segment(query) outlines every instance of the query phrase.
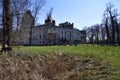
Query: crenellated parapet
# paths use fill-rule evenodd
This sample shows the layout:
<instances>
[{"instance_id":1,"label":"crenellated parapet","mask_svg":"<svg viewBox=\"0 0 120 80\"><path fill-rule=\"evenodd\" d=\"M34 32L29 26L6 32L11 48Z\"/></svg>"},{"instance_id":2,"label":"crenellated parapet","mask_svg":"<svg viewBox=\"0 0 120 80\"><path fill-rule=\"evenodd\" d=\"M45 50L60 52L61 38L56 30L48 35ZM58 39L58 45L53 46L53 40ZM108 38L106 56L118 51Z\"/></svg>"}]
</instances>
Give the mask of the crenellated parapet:
<instances>
[{"instance_id":1,"label":"crenellated parapet","mask_svg":"<svg viewBox=\"0 0 120 80\"><path fill-rule=\"evenodd\" d=\"M60 22L59 27L66 28L73 29L74 25L75 24L68 22L64 22L66 23L61 23Z\"/></svg>"}]
</instances>

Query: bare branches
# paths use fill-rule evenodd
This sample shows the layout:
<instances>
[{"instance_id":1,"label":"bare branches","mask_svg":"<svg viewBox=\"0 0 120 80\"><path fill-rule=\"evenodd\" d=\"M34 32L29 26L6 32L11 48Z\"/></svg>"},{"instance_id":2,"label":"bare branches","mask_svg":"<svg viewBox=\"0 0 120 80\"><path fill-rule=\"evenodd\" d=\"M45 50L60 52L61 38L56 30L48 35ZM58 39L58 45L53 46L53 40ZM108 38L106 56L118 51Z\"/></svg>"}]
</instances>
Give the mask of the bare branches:
<instances>
[{"instance_id":1,"label":"bare branches","mask_svg":"<svg viewBox=\"0 0 120 80\"><path fill-rule=\"evenodd\" d=\"M37 17L42 7L45 5L46 1L44 0L33 0L35 1L31 1L30 6L31 4L31 8L30 9L35 19L35 21L37 21Z\"/></svg>"},{"instance_id":2,"label":"bare branches","mask_svg":"<svg viewBox=\"0 0 120 80\"><path fill-rule=\"evenodd\" d=\"M2 22L4 23L0 23L0 25L3 24L3 32L4 30L3 35L3 41L4 45L7 44L9 46L10 46L10 42L11 32L13 24L14 22L14 26L17 26L17 28L20 26L22 17L24 13L26 13L27 10L30 10L32 13L34 18L36 19L38 14L39 14L39 12L44 4L45 4L45 0L0 0L0 20L1 22L4 21ZM6 41L5 37L8 36L7 38L8 38L6 43L4 43L5 39ZM4 9L4 13L1 12L3 11ZM30 26L33 27L35 25ZM32 30L32 29L31 27L31 32ZM2 47L5 48L5 46ZM5 1L7 2L4 2ZM3 10L2 9L3 7Z\"/></svg>"},{"instance_id":3,"label":"bare branches","mask_svg":"<svg viewBox=\"0 0 120 80\"><path fill-rule=\"evenodd\" d=\"M21 13L25 13L25 12L28 8L29 0L11 0L11 12L13 12L15 16L16 15L21 15Z\"/></svg>"},{"instance_id":4,"label":"bare branches","mask_svg":"<svg viewBox=\"0 0 120 80\"><path fill-rule=\"evenodd\" d=\"M11 12L13 13L14 19L14 23L15 23L17 27L16 28L17 32L16 30L17 34L17 35L22 34L18 32L20 31L18 29L23 25L21 24L26 24L24 23L28 21L22 21L22 17L25 16L26 12L29 11L31 15L31 13L33 14L31 16L35 19L31 24L32 24L30 27L29 35L30 33L29 40L31 41L29 41L31 45L32 35L32 29L34 25L36 20L37 20L37 17L41 9L45 4L45 0L11 0ZM28 23L26 27L28 27L29 24Z\"/></svg>"},{"instance_id":5,"label":"bare branches","mask_svg":"<svg viewBox=\"0 0 120 80\"><path fill-rule=\"evenodd\" d=\"M110 2L106 5L106 8L104 12L103 17L102 24L98 26L97 25L91 26L91 27L87 29L88 35L87 33L88 37L87 37L90 43L94 43L94 42L98 43L99 42L100 43L113 45L116 44L120 45L120 35L119 31L120 33L120 28L118 16L117 9L115 9L113 4L114 3Z\"/></svg>"}]
</instances>

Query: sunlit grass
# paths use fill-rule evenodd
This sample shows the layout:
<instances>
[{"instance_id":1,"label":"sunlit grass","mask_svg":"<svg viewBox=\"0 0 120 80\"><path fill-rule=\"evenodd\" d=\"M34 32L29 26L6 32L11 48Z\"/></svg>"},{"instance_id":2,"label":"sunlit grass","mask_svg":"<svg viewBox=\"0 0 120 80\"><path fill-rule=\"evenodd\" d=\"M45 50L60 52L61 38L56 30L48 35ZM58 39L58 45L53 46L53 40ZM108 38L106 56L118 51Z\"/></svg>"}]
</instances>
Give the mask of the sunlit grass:
<instances>
[{"instance_id":1,"label":"sunlit grass","mask_svg":"<svg viewBox=\"0 0 120 80\"><path fill-rule=\"evenodd\" d=\"M28 60L29 63L29 60L27 59L33 59L33 61L37 61L37 56L35 56L36 54L40 54L42 58L44 55L44 57L47 61L47 57L49 60L49 55L47 54L50 54L51 55L53 59L50 60L54 60L55 56L53 55L59 54L59 53L64 55L61 58L60 56L60 61L63 58L65 61L66 59L65 57L64 54L67 55L67 59L70 60L70 62L72 58L72 60L73 61L79 59L81 63L82 61L82 65L80 66L77 67L83 67L81 66L83 65L86 65L87 68L88 67L87 69L90 69L87 71L90 71L89 73L94 74L99 73L100 75L98 76L103 75L108 75L107 79L104 80L119 80L120 78L120 47L118 46L108 46L92 45L80 45L76 46L72 45L72 46L67 45L65 46L20 46L19 50L18 47L14 46L13 49L14 50L10 53L15 53L13 55L13 57L11 57L11 54L8 54L8 60L9 58L12 59L16 58L14 59L19 60L21 61L22 59L24 60ZM1 57L1 64L5 62L6 60L7 55L3 55L3 56L2 56ZM86 64L87 63L83 61L87 61L86 60L90 61L90 64L88 61L87 66ZM100 63L100 65L95 65L98 63ZM40 57L38 60L42 60ZM73 63L77 63L79 62L75 62ZM3 58L3 57L4 56L5 58ZM71 62L67 63L68 64ZM95 66L93 67L90 66ZM103 73L100 72L102 71ZM71 57L75 57L73 58ZM14 61L13 59L12 61ZM10 63L12 63L11 61ZM71 65L73 65L72 63ZM85 72L87 73L89 72ZM17 54L18 53L20 54ZM23 54L24 53L26 54ZM33 57L34 56L34 59ZM44 63L44 60L43 61ZM84 74L84 71L83 72Z\"/></svg>"},{"instance_id":2,"label":"sunlit grass","mask_svg":"<svg viewBox=\"0 0 120 80\"><path fill-rule=\"evenodd\" d=\"M95 58L99 58L101 59L110 61L114 66L115 64L115 66L120 68L120 47L118 46L106 46L90 45L84 45L72 46L66 45L68 46L21 46L19 50L20 51L24 51L34 53L44 54L49 53L57 53L59 52L70 55L74 55L80 57ZM15 46L14 50L16 51L18 50Z\"/></svg>"}]
</instances>

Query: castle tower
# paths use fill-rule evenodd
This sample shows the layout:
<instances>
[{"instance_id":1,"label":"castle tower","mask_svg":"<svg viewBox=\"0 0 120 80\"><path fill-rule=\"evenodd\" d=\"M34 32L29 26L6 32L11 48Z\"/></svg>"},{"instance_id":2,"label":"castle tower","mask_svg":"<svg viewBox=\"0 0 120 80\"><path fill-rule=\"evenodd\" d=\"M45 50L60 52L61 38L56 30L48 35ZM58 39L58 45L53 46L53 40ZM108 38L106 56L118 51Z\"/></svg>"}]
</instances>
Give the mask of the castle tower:
<instances>
[{"instance_id":1,"label":"castle tower","mask_svg":"<svg viewBox=\"0 0 120 80\"><path fill-rule=\"evenodd\" d=\"M55 20L53 20L51 16L52 16L52 13L53 9L52 7L49 13L48 12L47 19L45 21L45 25L48 26L55 26Z\"/></svg>"}]
</instances>

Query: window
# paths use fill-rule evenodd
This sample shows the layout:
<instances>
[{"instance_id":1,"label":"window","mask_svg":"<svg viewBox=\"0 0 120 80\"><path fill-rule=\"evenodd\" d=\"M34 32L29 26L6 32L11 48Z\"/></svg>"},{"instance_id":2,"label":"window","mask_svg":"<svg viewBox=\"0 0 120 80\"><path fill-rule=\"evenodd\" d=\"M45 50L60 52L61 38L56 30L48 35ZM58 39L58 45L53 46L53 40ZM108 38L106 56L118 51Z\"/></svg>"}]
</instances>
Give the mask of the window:
<instances>
[{"instance_id":1,"label":"window","mask_svg":"<svg viewBox=\"0 0 120 80\"><path fill-rule=\"evenodd\" d=\"M63 31L62 29L62 33L63 35Z\"/></svg>"},{"instance_id":2,"label":"window","mask_svg":"<svg viewBox=\"0 0 120 80\"><path fill-rule=\"evenodd\" d=\"M36 41L37 39L37 34L36 36Z\"/></svg>"},{"instance_id":3,"label":"window","mask_svg":"<svg viewBox=\"0 0 120 80\"><path fill-rule=\"evenodd\" d=\"M35 36L33 36L33 40L35 40Z\"/></svg>"},{"instance_id":4,"label":"window","mask_svg":"<svg viewBox=\"0 0 120 80\"><path fill-rule=\"evenodd\" d=\"M41 39L41 35L40 34L39 39Z\"/></svg>"}]
</instances>

